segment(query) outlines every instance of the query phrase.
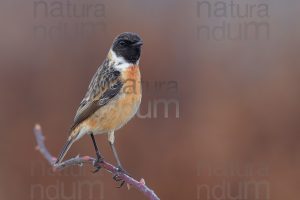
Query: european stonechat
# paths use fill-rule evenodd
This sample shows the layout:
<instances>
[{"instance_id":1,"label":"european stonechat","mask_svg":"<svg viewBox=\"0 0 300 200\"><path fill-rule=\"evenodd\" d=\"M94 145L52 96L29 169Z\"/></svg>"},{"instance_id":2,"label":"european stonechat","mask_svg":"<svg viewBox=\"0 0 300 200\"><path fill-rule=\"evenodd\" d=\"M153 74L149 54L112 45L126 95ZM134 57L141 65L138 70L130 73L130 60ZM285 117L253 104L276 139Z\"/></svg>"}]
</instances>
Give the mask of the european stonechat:
<instances>
[{"instance_id":1,"label":"european stonechat","mask_svg":"<svg viewBox=\"0 0 300 200\"><path fill-rule=\"evenodd\" d=\"M67 141L57 159L56 164L60 163L73 143L85 135L90 135L95 149L98 161L101 161L103 158L97 146L94 135L106 133L108 134L108 140L119 168L122 169L122 168L114 143L115 139L114 132L126 124L137 112L141 102L142 93L141 92L141 77L139 67L139 61L141 52L142 40L139 35L135 33L125 32L115 38L106 58L94 75L90 83L86 94L80 104L75 116L73 124L70 130L70 135ZM134 89L132 86L132 82L134 82Z\"/></svg>"}]
</instances>

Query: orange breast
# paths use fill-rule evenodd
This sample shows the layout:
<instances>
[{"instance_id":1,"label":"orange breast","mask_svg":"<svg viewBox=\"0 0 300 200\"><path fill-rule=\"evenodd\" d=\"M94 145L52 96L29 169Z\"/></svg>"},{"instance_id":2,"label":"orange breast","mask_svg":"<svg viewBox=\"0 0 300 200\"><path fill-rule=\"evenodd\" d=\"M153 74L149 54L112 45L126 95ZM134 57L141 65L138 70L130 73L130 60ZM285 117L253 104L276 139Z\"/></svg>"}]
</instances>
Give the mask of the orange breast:
<instances>
[{"instance_id":1,"label":"orange breast","mask_svg":"<svg viewBox=\"0 0 300 200\"><path fill-rule=\"evenodd\" d=\"M116 130L120 128L125 124L134 116L138 109L141 101L141 79L139 67L134 65L122 72L123 87L116 99L109 102L109 103L102 107L91 116L89 120L84 123L96 132L107 132L112 130Z\"/></svg>"},{"instance_id":2,"label":"orange breast","mask_svg":"<svg viewBox=\"0 0 300 200\"><path fill-rule=\"evenodd\" d=\"M137 96L141 95L141 74L140 76L139 66L135 65L133 65L127 69L123 72L122 73L123 87L123 91L125 94L134 95L132 96L137 95Z\"/></svg>"}]
</instances>

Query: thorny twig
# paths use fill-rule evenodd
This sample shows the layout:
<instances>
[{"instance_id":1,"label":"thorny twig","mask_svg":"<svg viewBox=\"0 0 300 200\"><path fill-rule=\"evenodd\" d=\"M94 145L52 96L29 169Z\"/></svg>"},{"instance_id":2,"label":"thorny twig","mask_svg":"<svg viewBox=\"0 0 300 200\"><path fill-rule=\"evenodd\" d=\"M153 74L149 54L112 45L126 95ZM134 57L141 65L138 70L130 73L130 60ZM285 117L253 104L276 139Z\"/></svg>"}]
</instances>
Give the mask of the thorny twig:
<instances>
[{"instance_id":1,"label":"thorny twig","mask_svg":"<svg viewBox=\"0 0 300 200\"><path fill-rule=\"evenodd\" d=\"M34 131L37 143L37 148L44 157L55 170L61 170L67 167L75 165L82 165L85 163L91 164L96 167L99 166L104 169L126 182L127 184L132 186L143 193L148 199L153 200L159 200L158 196L155 193L155 192L146 186L144 179L141 179L141 181L138 181L127 175L121 171L121 172L114 166L111 164L105 161L101 162L96 162L98 161L94 158L89 156L77 156L68 160L65 161L60 164L56 165L55 163L56 159L57 158L52 156L46 147L44 141L45 140L43 135L42 130L40 125L36 125L34 128Z\"/></svg>"}]
</instances>

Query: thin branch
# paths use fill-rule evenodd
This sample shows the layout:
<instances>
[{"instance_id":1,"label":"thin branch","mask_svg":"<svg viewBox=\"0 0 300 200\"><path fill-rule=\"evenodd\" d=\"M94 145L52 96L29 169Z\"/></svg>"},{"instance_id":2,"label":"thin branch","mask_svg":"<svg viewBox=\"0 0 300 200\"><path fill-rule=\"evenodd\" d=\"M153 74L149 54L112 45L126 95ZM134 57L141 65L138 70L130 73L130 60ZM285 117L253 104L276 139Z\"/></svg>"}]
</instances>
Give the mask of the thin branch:
<instances>
[{"instance_id":1,"label":"thin branch","mask_svg":"<svg viewBox=\"0 0 300 200\"><path fill-rule=\"evenodd\" d=\"M43 135L42 130L40 125L36 125L34 128L34 131L37 143L37 147L36 147L44 157L55 170L61 170L67 167L77 165L81 166L85 163L90 164L94 166L99 166L104 169L121 179L141 192L147 197L151 200L159 200L158 196L155 193L155 192L146 186L144 179L141 179L141 181L138 181L129 176L122 172L119 172L116 167L109 163L105 161L101 162L96 162L98 161L94 158L89 156L77 156L68 160L65 161L60 164L55 164L56 159L57 158L52 156L46 147L44 141L45 139Z\"/></svg>"}]
</instances>

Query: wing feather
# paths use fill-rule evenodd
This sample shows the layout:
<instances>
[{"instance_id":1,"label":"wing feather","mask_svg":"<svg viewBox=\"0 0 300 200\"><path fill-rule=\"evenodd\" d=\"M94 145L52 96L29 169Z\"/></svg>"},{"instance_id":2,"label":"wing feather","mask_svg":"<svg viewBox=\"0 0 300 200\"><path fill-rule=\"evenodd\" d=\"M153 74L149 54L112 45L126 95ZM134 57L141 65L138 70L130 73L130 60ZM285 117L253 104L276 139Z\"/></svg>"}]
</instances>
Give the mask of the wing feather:
<instances>
[{"instance_id":1,"label":"wing feather","mask_svg":"<svg viewBox=\"0 0 300 200\"><path fill-rule=\"evenodd\" d=\"M120 72L115 69L111 66L109 66L109 62L106 60L102 65L97 71L93 77L88 89L88 90L77 111L74 120L72 127L71 125L71 130L75 129L78 125L90 116L96 111L100 108L105 105L119 93L121 89L123 84L120 77Z\"/></svg>"}]
</instances>

